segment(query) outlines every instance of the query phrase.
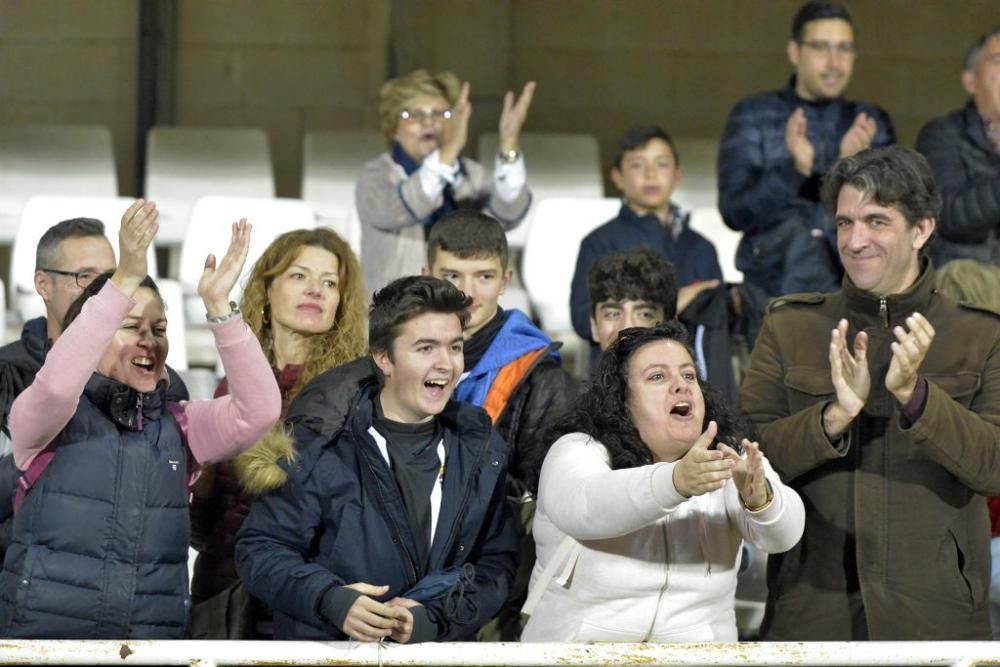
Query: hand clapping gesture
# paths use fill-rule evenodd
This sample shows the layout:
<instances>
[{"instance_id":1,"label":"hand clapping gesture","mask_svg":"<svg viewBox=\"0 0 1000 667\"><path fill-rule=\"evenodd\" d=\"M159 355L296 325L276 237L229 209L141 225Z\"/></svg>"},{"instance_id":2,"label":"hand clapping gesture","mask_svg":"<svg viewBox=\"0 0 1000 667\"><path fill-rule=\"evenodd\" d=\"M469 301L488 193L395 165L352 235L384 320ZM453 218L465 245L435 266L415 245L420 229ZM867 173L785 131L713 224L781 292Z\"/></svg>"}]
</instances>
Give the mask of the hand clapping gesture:
<instances>
[{"instance_id":1,"label":"hand clapping gesture","mask_svg":"<svg viewBox=\"0 0 1000 667\"><path fill-rule=\"evenodd\" d=\"M709 449L717 432L717 425L715 421L710 421L708 427L676 465L673 472L673 483L678 493L685 497L700 495L722 488L726 481L732 477L733 461L727 458L722 451Z\"/></svg>"},{"instance_id":2,"label":"hand clapping gesture","mask_svg":"<svg viewBox=\"0 0 1000 667\"><path fill-rule=\"evenodd\" d=\"M119 234L119 263L110 280L123 292L131 296L146 277L148 272L147 255L149 247L158 230L158 212L154 202L138 199L123 213Z\"/></svg>"},{"instance_id":3,"label":"hand clapping gesture","mask_svg":"<svg viewBox=\"0 0 1000 667\"><path fill-rule=\"evenodd\" d=\"M499 136L499 148L501 152L507 152L518 149L520 133L526 120L536 86L534 81L525 84L520 96L515 100L513 91L507 91L505 95L498 128Z\"/></svg>"},{"instance_id":4,"label":"hand clapping gesture","mask_svg":"<svg viewBox=\"0 0 1000 667\"><path fill-rule=\"evenodd\" d=\"M763 463L764 458L758 443L744 438L741 443L745 454L742 456L726 444L720 444L719 449L724 454L725 458L733 463L732 472L732 477L745 507L753 511L763 509L768 503L768 484Z\"/></svg>"},{"instance_id":5,"label":"hand clapping gesture","mask_svg":"<svg viewBox=\"0 0 1000 667\"><path fill-rule=\"evenodd\" d=\"M439 155L441 163L448 165L454 165L467 141L468 125L472 109L469 99L470 87L466 81L462 86L459 98L452 109L452 118L445 124Z\"/></svg>"},{"instance_id":6,"label":"hand clapping gesture","mask_svg":"<svg viewBox=\"0 0 1000 667\"><path fill-rule=\"evenodd\" d=\"M859 332L855 337L853 353L848 349L847 342L848 321L842 318L831 334L829 357L831 368L831 378L836 394L836 401L827 407L823 415L824 430L829 438L837 438L863 408L870 392L871 380L867 362L867 333Z\"/></svg>"},{"instance_id":7,"label":"hand clapping gesture","mask_svg":"<svg viewBox=\"0 0 1000 667\"><path fill-rule=\"evenodd\" d=\"M224 315L230 312L229 294L239 278L248 254L251 226L245 218L233 224L231 242L225 255L217 266L216 257L211 254L206 258L205 267L198 284L198 294L202 298L209 318Z\"/></svg>"},{"instance_id":8,"label":"hand clapping gesture","mask_svg":"<svg viewBox=\"0 0 1000 667\"><path fill-rule=\"evenodd\" d=\"M877 121L863 112L856 116L851 126L842 138L840 145L840 157L849 157L871 146L871 142L877 131Z\"/></svg>"},{"instance_id":9,"label":"hand clapping gesture","mask_svg":"<svg viewBox=\"0 0 1000 667\"><path fill-rule=\"evenodd\" d=\"M935 336L935 330L926 318L917 311L905 320L909 331L900 326L894 328L893 333L897 340L890 345L893 353L885 381L885 386L894 396L899 403L905 405L910 399L918 381L918 371Z\"/></svg>"},{"instance_id":10,"label":"hand clapping gesture","mask_svg":"<svg viewBox=\"0 0 1000 667\"><path fill-rule=\"evenodd\" d=\"M790 115L786 124L785 143L792 157L796 170L806 177L811 176L814 163L815 154L814 147L806 135L807 121L803 108L798 108Z\"/></svg>"}]
</instances>

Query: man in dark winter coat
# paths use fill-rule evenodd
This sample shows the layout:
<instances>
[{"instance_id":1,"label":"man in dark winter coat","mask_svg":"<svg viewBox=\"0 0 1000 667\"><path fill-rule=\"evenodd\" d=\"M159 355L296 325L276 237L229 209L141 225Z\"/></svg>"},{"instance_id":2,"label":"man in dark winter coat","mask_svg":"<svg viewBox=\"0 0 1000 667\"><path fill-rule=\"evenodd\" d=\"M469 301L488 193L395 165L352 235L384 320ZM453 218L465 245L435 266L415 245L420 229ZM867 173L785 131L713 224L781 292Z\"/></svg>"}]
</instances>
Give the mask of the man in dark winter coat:
<instances>
[{"instance_id":1,"label":"man in dark winter coat","mask_svg":"<svg viewBox=\"0 0 1000 667\"><path fill-rule=\"evenodd\" d=\"M509 591L516 566L517 540L505 498L507 447L481 408L450 399L464 368L462 331L471 301L449 283L432 277L404 277L375 293L369 319L370 356L319 375L292 401L287 421L293 436L272 447L269 459L260 461L261 476L271 475L273 490L255 502L239 534L236 549L237 571L250 592L274 608L274 638L375 641L387 638L402 642L467 640L499 610Z\"/></svg>"},{"instance_id":2,"label":"man in dark winter coat","mask_svg":"<svg viewBox=\"0 0 1000 667\"><path fill-rule=\"evenodd\" d=\"M761 447L781 477L801 495L807 508L806 528L799 546L768 561L769 598L761 632L768 640L989 640L988 590L991 554L986 495L1000 493L1000 314L986 307L952 300L936 289L933 266L920 255L934 231L942 200L927 161L912 149L892 147L865 151L836 163L824 181L823 201L835 214L839 250L846 274L839 292L789 295L772 301L741 388L742 406L759 430Z\"/></svg>"},{"instance_id":3,"label":"man in dark winter coat","mask_svg":"<svg viewBox=\"0 0 1000 667\"><path fill-rule=\"evenodd\" d=\"M917 141L917 150L924 154L934 170L944 201L937 235L929 250L937 266L952 260L965 258L1000 265L1000 27L980 37L967 52L961 77L963 86L972 97L963 108L928 123L921 131Z\"/></svg>"},{"instance_id":4,"label":"man in dark winter coat","mask_svg":"<svg viewBox=\"0 0 1000 667\"><path fill-rule=\"evenodd\" d=\"M819 183L822 176L836 160L867 148L895 144L894 128L887 113L875 105L844 99L843 92L850 80L855 56L854 25L847 10L831 2L808 2L794 16L787 54L795 72L782 90L756 94L736 104L728 118L718 157L719 209L727 226L744 233L735 260L745 279L772 296L799 291L834 291L837 287L842 270L837 260L832 223L819 202Z\"/></svg>"}]
</instances>

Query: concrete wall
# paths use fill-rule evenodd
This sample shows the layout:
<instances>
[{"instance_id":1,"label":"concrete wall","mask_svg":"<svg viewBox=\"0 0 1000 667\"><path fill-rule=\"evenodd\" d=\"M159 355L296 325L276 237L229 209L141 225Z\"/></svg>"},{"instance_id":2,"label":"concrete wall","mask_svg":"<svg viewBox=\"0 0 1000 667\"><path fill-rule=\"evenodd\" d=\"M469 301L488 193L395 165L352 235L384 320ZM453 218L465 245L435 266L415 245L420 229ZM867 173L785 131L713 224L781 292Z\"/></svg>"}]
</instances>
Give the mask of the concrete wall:
<instances>
[{"instance_id":1,"label":"concrete wall","mask_svg":"<svg viewBox=\"0 0 1000 667\"><path fill-rule=\"evenodd\" d=\"M472 148L479 132L495 127L504 90L534 78L540 83L527 129L592 132L600 138L606 167L618 136L630 124L658 121L677 137L717 137L732 103L749 93L782 85L789 72L784 50L795 0L177 0L177 80L175 122L187 125L256 125L270 132L279 194L297 196L299 189L302 132L314 128L376 128L377 89L385 78L420 66L455 70L473 83ZM122 192L137 193L134 159L138 2L134 0L0 0L0 123L32 120L105 123L113 129ZM922 122L960 104L965 99L957 80L961 55L973 37L999 21L996 0L846 0L858 24L858 58L849 95L880 103L894 116L901 141L911 145Z\"/></svg>"},{"instance_id":2,"label":"concrete wall","mask_svg":"<svg viewBox=\"0 0 1000 667\"><path fill-rule=\"evenodd\" d=\"M376 95L386 73L389 30L389 4L382 0L179 0L177 34L178 40L176 125L259 126L269 133L279 195L298 195L301 175L302 136L305 129L351 129L377 126Z\"/></svg>"},{"instance_id":3,"label":"concrete wall","mask_svg":"<svg viewBox=\"0 0 1000 667\"><path fill-rule=\"evenodd\" d=\"M0 123L52 122L106 125L112 130L120 187L125 192L135 191L135 132L136 116L138 3L132 0L0 0Z\"/></svg>"}]
</instances>

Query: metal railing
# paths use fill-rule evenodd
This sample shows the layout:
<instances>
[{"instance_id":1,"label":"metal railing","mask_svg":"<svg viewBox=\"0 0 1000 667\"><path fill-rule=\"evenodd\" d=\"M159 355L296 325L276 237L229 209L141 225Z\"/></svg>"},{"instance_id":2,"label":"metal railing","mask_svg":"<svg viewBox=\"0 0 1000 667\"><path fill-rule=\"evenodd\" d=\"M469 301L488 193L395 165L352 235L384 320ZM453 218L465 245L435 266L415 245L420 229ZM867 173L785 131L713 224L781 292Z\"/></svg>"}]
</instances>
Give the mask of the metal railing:
<instances>
[{"instance_id":1,"label":"metal railing","mask_svg":"<svg viewBox=\"0 0 1000 667\"><path fill-rule=\"evenodd\" d=\"M759 666L840 665L949 665L964 667L977 664L1000 664L1000 642L774 642L718 644L496 643L430 643L411 646L349 642L157 641L0 640L0 664L73 665L191 665L202 667L221 665L323 665L362 666L405 665L410 666L528 666L551 667L613 665L722 665Z\"/></svg>"}]
</instances>

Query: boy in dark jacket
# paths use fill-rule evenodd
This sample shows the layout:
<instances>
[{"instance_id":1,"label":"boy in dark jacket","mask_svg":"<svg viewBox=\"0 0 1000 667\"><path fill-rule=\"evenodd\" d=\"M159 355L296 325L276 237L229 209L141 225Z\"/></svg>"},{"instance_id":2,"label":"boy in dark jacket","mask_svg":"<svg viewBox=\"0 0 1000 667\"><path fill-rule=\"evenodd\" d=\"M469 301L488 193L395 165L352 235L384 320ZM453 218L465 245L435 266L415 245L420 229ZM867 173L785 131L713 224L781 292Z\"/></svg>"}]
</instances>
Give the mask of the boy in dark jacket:
<instances>
[{"instance_id":1,"label":"boy in dark jacket","mask_svg":"<svg viewBox=\"0 0 1000 667\"><path fill-rule=\"evenodd\" d=\"M546 443L542 439L544 427L567 409L578 393L577 381L562 368L558 350L561 344L553 341L517 309L504 310L497 303L513 276L508 264L508 245L503 228L497 220L476 211L460 210L443 217L432 229L428 238L427 264L423 272L452 283L472 299L469 321L464 330L464 371L456 389L455 398L484 408L509 447L508 494L514 503L521 537L521 548L518 575L510 601L503 609L496 625L487 630L489 639L515 641L520 635L520 607L526 597L528 580L534 563L534 542L529 531L538 474Z\"/></svg>"},{"instance_id":2,"label":"boy in dark jacket","mask_svg":"<svg viewBox=\"0 0 1000 667\"><path fill-rule=\"evenodd\" d=\"M464 367L462 334L471 301L446 282L425 276L398 279L375 294L368 322L371 355L318 376L300 392L289 409L290 437L260 449L258 469L274 489L255 502L240 532L236 549L237 570L250 592L274 608L274 639L436 641L465 640L494 615L507 596L516 566L516 539L505 498L506 446L481 408L450 400Z\"/></svg>"}]
</instances>

